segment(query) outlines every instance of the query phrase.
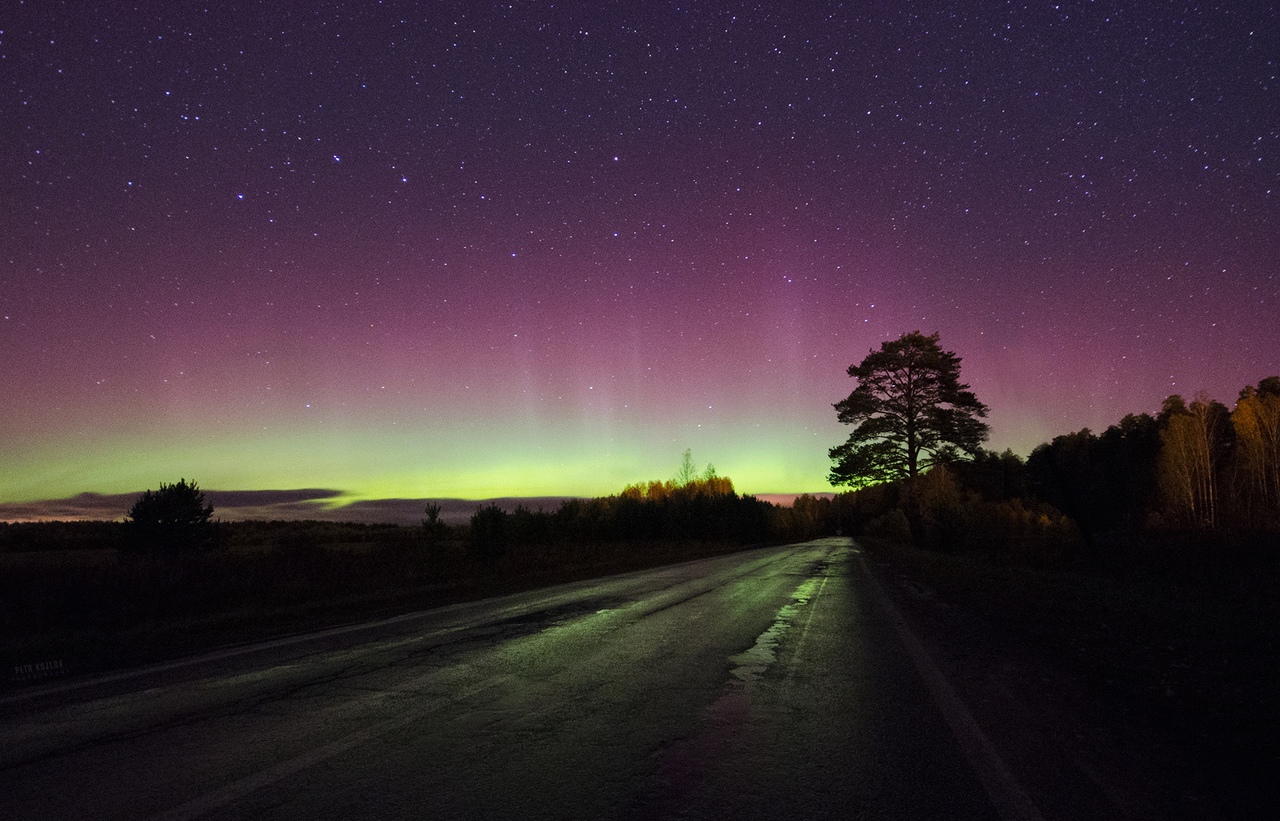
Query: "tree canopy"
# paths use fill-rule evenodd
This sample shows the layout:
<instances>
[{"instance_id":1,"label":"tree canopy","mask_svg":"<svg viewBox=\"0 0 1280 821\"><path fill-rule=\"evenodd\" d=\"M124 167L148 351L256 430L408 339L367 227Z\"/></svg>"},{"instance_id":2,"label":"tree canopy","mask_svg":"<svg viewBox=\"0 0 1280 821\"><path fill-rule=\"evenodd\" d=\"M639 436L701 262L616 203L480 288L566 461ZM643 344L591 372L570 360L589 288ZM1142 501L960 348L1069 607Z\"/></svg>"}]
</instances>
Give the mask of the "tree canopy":
<instances>
[{"instance_id":1,"label":"tree canopy","mask_svg":"<svg viewBox=\"0 0 1280 821\"><path fill-rule=\"evenodd\" d=\"M840 422L856 426L844 443L828 451L834 463L828 479L833 484L857 488L904 478L914 479L921 470L938 461L961 454L972 455L987 437L989 427L981 420L989 409L959 380L961 357L940 347L938 333L926 336L917 331L883 343L860 363L849 367L848 374L859 382L849 397L834 405Z\"/></svg>"},{"instance_id":2,"label":"tree canopy","mask_svg":"<svg viewBox=\"0 0 1280 821\"><path fill-rule=\"evenodd\" d=\"M215 542L214 524L210 521L214 507L206 504L204 495L195 482L188 483L182 478L178 483L169 485L162 483L157 491L147 490L133 505L126 520L126 546L137 550L150 551L169 549L186 549L208 547Z\"/></svg>"}]
</instances>

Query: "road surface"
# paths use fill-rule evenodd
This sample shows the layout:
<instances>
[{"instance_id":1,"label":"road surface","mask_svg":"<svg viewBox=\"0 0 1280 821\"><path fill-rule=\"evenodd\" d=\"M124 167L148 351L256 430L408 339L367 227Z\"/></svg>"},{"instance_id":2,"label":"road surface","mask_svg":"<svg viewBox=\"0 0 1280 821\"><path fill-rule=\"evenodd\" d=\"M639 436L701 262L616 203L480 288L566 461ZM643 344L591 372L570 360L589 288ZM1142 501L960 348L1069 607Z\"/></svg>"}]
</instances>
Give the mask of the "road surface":
<instances>
[{"instance_id":1,"label":"road surface","mask_svg":"<svg viewBox=\"0 0 1280 821\"><path fill-rule=\"evenodd\" d=\"M249 647L93 681L47 687L0 699L0 817L16 819L503 818L798 818L953 819L1036 818L992 760L928 672L847 538L754 551L473 603Z\"/></svg>"}]
</instances>

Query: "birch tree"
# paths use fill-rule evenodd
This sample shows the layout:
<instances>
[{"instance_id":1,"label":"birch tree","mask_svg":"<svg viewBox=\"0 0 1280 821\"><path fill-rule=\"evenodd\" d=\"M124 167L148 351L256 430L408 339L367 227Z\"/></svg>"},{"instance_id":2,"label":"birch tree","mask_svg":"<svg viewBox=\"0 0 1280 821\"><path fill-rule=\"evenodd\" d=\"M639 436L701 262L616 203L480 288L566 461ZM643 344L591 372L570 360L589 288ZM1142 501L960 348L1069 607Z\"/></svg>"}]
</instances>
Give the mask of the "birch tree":
<instances>
[{"instance_id":1,"label":"birch tree","mask_svg":"<svg viewBox=\"0 0 1280 821\"><path fill-rule=\"evenodd\" d=\"M1253 525L1268 526L1280 525L1280 377L1271 377L1262 381L1257 388L1247 387L1241 393L1231 419L1236 438L1235 461L1235 475L1238 494L1247 520Z\"/></svg>"}]
</instances>

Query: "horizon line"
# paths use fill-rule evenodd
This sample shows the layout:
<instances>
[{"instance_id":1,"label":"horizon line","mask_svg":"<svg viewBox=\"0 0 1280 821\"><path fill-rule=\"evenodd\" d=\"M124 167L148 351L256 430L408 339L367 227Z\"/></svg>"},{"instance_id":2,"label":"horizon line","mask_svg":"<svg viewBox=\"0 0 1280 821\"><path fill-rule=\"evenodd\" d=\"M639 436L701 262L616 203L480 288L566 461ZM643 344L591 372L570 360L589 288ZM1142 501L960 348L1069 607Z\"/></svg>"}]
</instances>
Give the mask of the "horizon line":
<instances>
[{"instance_id":1,"label":"horizon line","mask_svg":"<svg viewBox=\"0 0 1280 821\"><path fill-rule=\"evenodd\" d=\"M313 488L282 490L202 490L207 503L213 505L216 518L225 521L322 521L364 524L420 524L427 504L440 504L442 519L451 524L466 522L479 507L494 504L509 511L520 505L541 511L555 510L567 500L608 498L618 493L603 496L557 495L521 496L510 495L479 498L449 497L400 497L356 498L341 490ZM143 492L108 494L86 491L69 497L0 503L0 524L87 521L122 521L135 501ZM842 491L834 490L812 493L777 493L739 494L787 508L800 496L831 497Z\"/></svg>"}]
</instances>

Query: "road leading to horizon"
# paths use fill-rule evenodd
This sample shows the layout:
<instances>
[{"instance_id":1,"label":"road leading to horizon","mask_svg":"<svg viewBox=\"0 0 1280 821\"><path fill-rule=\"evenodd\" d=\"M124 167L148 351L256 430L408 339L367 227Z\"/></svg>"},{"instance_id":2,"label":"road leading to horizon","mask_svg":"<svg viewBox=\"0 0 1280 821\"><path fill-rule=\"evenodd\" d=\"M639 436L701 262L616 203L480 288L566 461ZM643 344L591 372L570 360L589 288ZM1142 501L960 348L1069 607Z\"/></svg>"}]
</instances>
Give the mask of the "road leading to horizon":
<instances>
[{"instance_id":1,"label":"road leading to horizon","mask_svg":"<svg viewBox=\"0 0 1280 821\"><path fill-rule=\"evenodd\" d=\"M452 607L235 650L130 674L24 693L0 701L0 818L295 818L809 818L996 819L997 813L938 705L849 539L829 539L748 552Z\"/></svg>"}]
</instances>

